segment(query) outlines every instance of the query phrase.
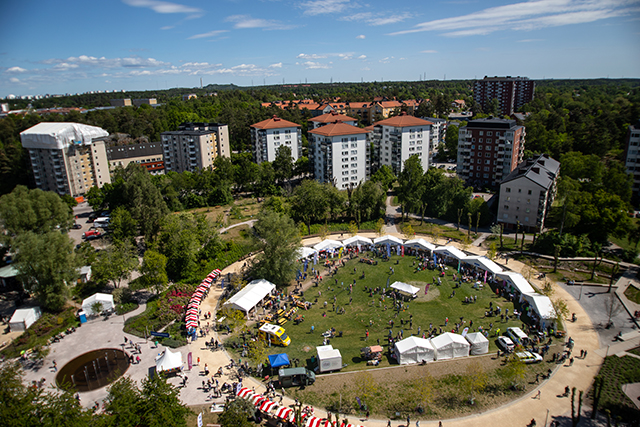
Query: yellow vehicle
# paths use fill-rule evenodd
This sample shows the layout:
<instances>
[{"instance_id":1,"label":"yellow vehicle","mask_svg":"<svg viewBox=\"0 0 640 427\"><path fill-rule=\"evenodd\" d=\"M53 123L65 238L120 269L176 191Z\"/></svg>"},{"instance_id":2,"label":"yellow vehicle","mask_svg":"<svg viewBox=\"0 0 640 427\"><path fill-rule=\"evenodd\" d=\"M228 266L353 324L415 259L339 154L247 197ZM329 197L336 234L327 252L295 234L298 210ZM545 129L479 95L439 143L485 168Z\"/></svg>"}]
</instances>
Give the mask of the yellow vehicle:
<instances>
[{"instance_id":1,"label":"yellow vehicle","mask_svg":"<svg viewBox=\"0 0 640 427\"><path fill-rule=\"evenodd\" d=\"M286 333L284 328L280 326L271 324L265 324L260 327L258 331L258 338L265 341L269 340L273 345L289 346L291 340Z\"/></svg>"}]
</instances>

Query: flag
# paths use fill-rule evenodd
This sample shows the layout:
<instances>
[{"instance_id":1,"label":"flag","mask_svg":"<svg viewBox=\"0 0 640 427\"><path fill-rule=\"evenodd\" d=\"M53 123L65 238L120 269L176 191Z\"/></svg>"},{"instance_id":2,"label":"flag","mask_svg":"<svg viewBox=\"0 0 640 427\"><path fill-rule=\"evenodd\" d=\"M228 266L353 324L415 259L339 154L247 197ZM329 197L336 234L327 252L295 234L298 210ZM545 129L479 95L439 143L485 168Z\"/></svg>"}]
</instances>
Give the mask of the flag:
<instances>
[{"instance_id":1,"label":"flag","mask_svg":"<svg viewBox=\"0 0 640 427\"><path fill-rule=\"evenodd\" d=\"M314 258L313 262L314 260L313 264L316 265L318 262L318 253L316 253L318 252L314 253Z\"/></svg>"},{"instance_id":2,"label":"flag","mask_svg":"<svg viewBox=\"0 0 640 427\"><path fill-rule=\"evenodd\" d=\"M397 245L396 248L397 255L400 255L400 250L401 252L400 245Z\"/></svg>"},{"instance_id":3,"label":"flag","mask_svg":"<svg viewBox=\"0 0 640 427\"><path fill-rule=\"evenodd\" d=\"M390 257L391 253L390 255L390 245L391 244L387 243L387 257Z\"/></svg>"},{"instance_id":4,"label":"flag","mask_svg":"<svg viewBox=\"0 0 640 427\"><path fill-rule=\"evenodd\" d=\"M345 248L341 247L340 246L339 253L339 258L343 257L342 256L343 250Z\"/></svg>"},{"instance_id":5,"label":"flag","mask_svg":"<svg viewBox=\"0 0 640 427\"><path fill-rule=\"evenodd\" d=\"M486 283L487 279L487 270L485 270L484 275L484 283Z\"/></svg>"},{"instance_id":6,"label":"flag","mask_svg":"<svg viewBox=\"0 0 640 427\"><path fill-rule=\"evenodd\" d=\"M303 272L307 272L309 260L307 259L305 259L304 264Z\"/></svg>"},{"instance_id":7,"label":"flag","mask_svg":"<svg viewBox=\"0 0 640 427\"><path fill-rule=\"evenodd\" d=\"M405 250L404 246L402 246L401 251L402 253L402 257L404 257L404 254Z\"/></svg>"},{"instance_id":8,"label":"flag","mask_svg":"<svg viewBox=\"0 0 640 427\"><path fill-rule=\"evenodd\" d=\"M459 260L458 265L458 267L457 270L459 274L461 266L461 261Z\"/></svg>"},{"instance_id":9,"label":"flag","mask_svg":"<svg viewBox=\"0 0 640 427\"><path fill-rule=\"evenodd\" d=\"M427 283L425 287L425 295L427 295L430 285L430 283Z\"/></svg>"}]
</instances>

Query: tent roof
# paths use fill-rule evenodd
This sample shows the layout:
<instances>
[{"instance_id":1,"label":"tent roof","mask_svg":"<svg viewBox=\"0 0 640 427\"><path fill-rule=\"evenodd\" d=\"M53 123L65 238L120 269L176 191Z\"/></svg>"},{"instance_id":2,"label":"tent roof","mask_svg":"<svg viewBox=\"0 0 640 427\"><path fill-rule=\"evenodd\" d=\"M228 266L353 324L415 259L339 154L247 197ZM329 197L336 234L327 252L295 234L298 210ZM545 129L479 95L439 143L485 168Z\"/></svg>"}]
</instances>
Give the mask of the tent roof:
<instances>
[{"instance_id":1,"label":"tent roof","mask_svg":"<svg viewBox=\"0 0 640 427\"><path fill-rule=\"evenodd\" d=\"M407 247L419 248L424 249L432 250L436 248L436 245L433 244L426 241L426 240L422 238L419 238L415 239L408 240L403 244Z\"/></svg>"},{"instance_id":2,"label":"tent roof","mask_svg":"<svg viewBox=\"0 0 640 427\"><path fill-rule=\"evenodd\" d=\"M61 122L42 122L20 133L22 145L26 148L39 149L64 149L73 144L91 145L93 139L106 137L110 134L102 128L77 123Z\"/></svg>"},{"instance_id":3,"label":"tent roof","mask_svg":"<svg viewBox=\"0 0 640 427\"><path fill-rule=\"evenodd\" d=\"M9 278L18 276L19 272L16 267L10 264L1 268L0 269L0 278Z\"/></svg>"},{"instance_id":4,"label":"tent roof","mask_svg":"<svg viewBox=\"0 0 640 427\"><path fill-rule=\"evenodd\" d=\"M434 253L441 253L455 258L459 260L460 260L467 257L467 255L462 251L454 247L455 246L440 246L434 249L433 250Z\"/></svg>"},{"instance_id":5,"label":"tent roof","mask_svg":"<svg viewBox=\"0 0 640 427\"><path fill-rule=\"evenodd\" d=\"M249 311L257 305L262 299L276 288L276 286L267 280L259 279L260 280L255 280L246 285L246 286L224 303L225 306L230 305L234 308L245 312Z\"/></svg>"},{"instance_id":6,"label":"tent roof","mask_svg":"<svg viewBox=\"0 0 640 427\"><path fill-rule=\"evenodd\" d=\"M426 348L430 350L434 350L434 346L429 339L425 339L413 336L412 336L395 343L396 348L399 353L403 353L417 347L422 348Z\"/></svg>"},{"instance_id":7,"label":"tent roof","mask_svg":"<svg viewBox=\"0 0 640 427\"><path fill-rule=\"evenodd\" d=\"M96 293L87 298L83 300L82 305L83 307L87 305L91 305L96 302L110 302L112 306L114 302L113 297L114 296L110 294Z\"/></svg>"},{"instance_id":8,"label":"tent roof","mask_svg":"<svg viewBox=\"0 0 640 427\"><path fill-rule=\"evenodd\" d=\"M512 272L503 272L495 274L497 277L508 282L516 288L520 293L525 294L532 294L537 292L534 289L530 284L520 273Z\"/></svg>"},{"instance_id":9,"label":"tent roof","mask_svg":"<svg viewBox=\"0 0 640 427\"><path fill-rule=\"evenodd\" d=\"M276 367L286 366L290 364L290 361L288 356L286 353L270 355L268 355L269 362L271 367L278 368Z\"/></svg>"},{"instance_id":10,"label":"tent roof","mask_svg":"<svg viewBox=\"0 0 640 427\"><path fill-rule=\"evenodd\" d=\"M298 259L306 258L311 255L316 253L317 251L316 249L308 247L302 247L298 248L297 253Z\"/></svg>"},{"instance_id":11,"label":"tent roof","mask_svg":"<svg viewBox=\"0 0 640 427\"><path fill-rule=\"evenodd\" d=\"M504 270L497 264L495 262L484 256L469 256L462 259L462 261L490 272L494 274L498 273Z\"/></svg>"},{"instance_id":12,"label":"tent roof","mask_svg":"<svg viewBox=\"0 0 640 427\"><path fill-rule=\"evenodd\" d=\"M22 322L27 319L32 315L39 317L40 311L40 307L31 307L29 308L23 308L15 310L10 320L10 323Z\"/></svg>"},{"instance_id":13,"label":"tent roof","mask_svg":"<svg viewBox=\"0 0 640 427\"><path fill-rule=\"evenodd\" d=\"M480 332L473 332L475 333L470 333L465 336L466 340L471 344L480 343L484 343L484 342L488 343L490 341Z\"/></svg>"},{"instance_id":14,"label":"tent roof","mask_svg":"<svg viewBox=\"0 0 640 427\"><path fill-rule=\"evenodd\" d=\"M373 243L377 245L378 244L385 244L389 243L390 244L401 245L403 244L403 240L397 237L390 235L384 235L373 240Z\"/></svg>"},{"instance_id":15,"label":"tent roof","mask_svg":"<svg viewBox=\"0 0 640 427\"><path fill-rule=\"evenodd\" d=\"M540 294L535 293L531 294L525 294L524 296L525 300L529 303L542 319L555 319L556 317L555 310L551 301L549 297Z\"/></svg>"},{"instance_id":16,"label":"tent roof","mask_svg":"<svg viewBox=\"0 0 640 427\"><path fill-rule=\"evenodd\" d=\"M465 338L460 335L448 332L446 332L431 339L432 344L436 349L441 348L449 344L454 343L460 344L467 347L470 345Z\"/></svg>"},{"instance_id":17,"label":"tent roof","mask_svg":"<svg viewBox=\"0 0 640 427\"><path fill-rule=\"evenodd\" d=\"M325 239L313 247L315 250L320 251L330 249L338 248L344 246L341 242L334 240L329 239Z\"/></svg>"},{"instance_id":18,"label":"tent roof","mask_svg":"<svg viewBox=\"0 0 640 427\"><path fill-rule=\"evenodd\" d=\"M177 368L181 368L183 363L182 360L182 355L179 351L174 353L169 350L170 349L166 347L162 354L156 357L156 371L159 372L173 369Z\"/></svg>"},{"instance_id":19,"label":"tent roof","mask_svg":"<svg viewBox=\"0 0 640 427\"><path fill-rule=\"evenodd\" d=\"M372 240L368 238L363 236L356 235L354 236L346 239L342 242L344 246L347 246L361 244L373 244Z\"/></svg>"},{"instance_id":20,"label":"tent roof","mask_svg":"<svg viewBox=\"0 0 640 427\"><path fill-rule=\"evenodd\" d=\"M417 294L420 290L421 289L408 284L402 282L396 281L390 287L399 291L413 295Z\"/></svg>"}]
</instances>

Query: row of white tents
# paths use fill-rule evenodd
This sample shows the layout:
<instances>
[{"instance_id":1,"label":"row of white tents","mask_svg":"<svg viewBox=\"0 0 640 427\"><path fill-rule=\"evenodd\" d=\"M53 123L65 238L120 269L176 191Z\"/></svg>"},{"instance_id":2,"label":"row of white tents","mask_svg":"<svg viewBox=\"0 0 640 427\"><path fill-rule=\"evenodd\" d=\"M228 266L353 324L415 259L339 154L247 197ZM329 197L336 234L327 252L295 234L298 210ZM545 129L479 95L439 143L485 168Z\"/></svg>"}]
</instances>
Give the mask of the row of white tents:
<instances>
[{"instance_id":1,"label":"row of white tents","mask_svg":"<svg viewBox=\"0 0 640 427\"><path fill-rule=\"evenodd\" d=\"M412 364L437 360L444 360L475 355L488 353L489 347L489 342L487 338L479 332L466 334L464 337L461 335L447 332L430 339L426 339L414 336L409 337L396 343L394 348L394 352L396 359L399 364Z\"/></svg>"},{"instance_id":2,"label":"row of white tents","mask_svg":"<svg viewBox=\"0 0 640 427\"><path fill-rule=\"evenodd\" d=\"M341 241L326 239L311 247L303 247L298 250L299 259L303 259L322 251L331 251L343 247L370 245L391 245L430 251L435 254L446 259L454 259L462 263L478 268L492 274L498 279L505 282L508 287L516 293L521 302L527 301L542 320L543 324L556 318L556 314L551 301L547 296L539 294L521 274L506 270L490 259L484 256L470 255L451 245L437 246L421 238L412 239L404 241L396 236L387 235L372 239L362 236L356 235Z\"/></svg>"}]
</instances>

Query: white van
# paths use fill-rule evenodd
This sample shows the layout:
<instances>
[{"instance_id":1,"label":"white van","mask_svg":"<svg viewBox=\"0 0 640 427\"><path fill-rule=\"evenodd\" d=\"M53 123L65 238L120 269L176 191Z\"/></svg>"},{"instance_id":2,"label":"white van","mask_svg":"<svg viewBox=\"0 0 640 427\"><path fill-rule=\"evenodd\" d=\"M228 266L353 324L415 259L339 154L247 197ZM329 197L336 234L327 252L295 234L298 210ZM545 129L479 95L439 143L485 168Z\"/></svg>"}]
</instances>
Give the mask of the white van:
<instances>
[{"instance_id":1,"label":"white van","mask_svg":"<svg viewBox=\"0 0 640 427\"><path fill-rule=\"evenodd\" d=\"M95 219L93 223L93 227L98 228L108 228L110 220L110 218L108 217L100 217L96 219Z\"/></svg>"},{"instance_id":2,"label":"white van","mask_svg":"<svg viewBox=\"0 0 640 427\"><path fill-rule=\"evenodd\" d=\"M507 329L507 335L515 342L522 345L529 345L530 343L529 337L518 327L510 327L508 328Z\"/></svg>"}]
</instances>

